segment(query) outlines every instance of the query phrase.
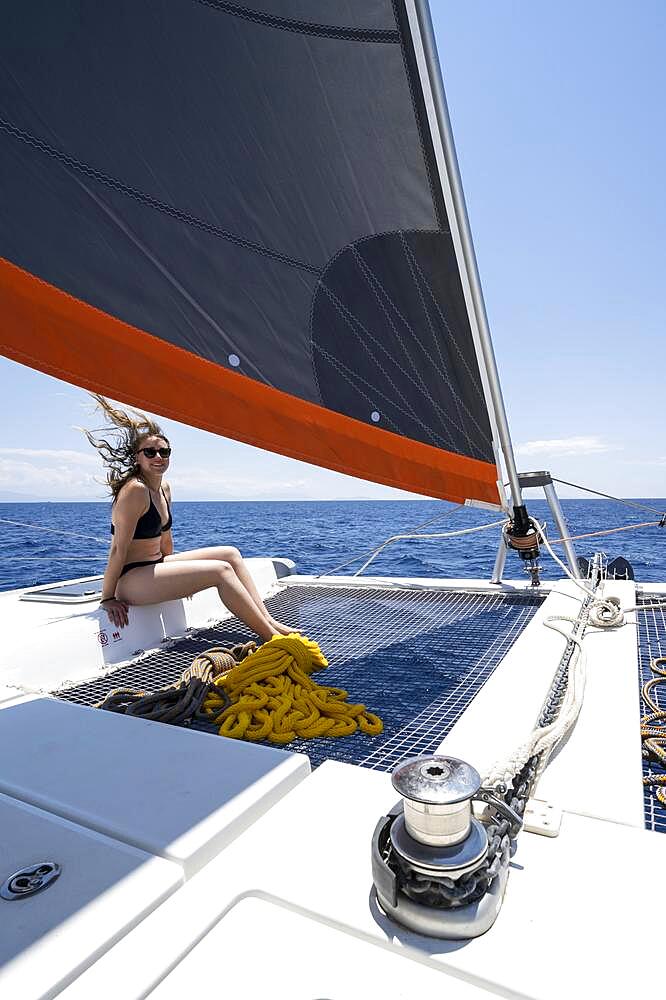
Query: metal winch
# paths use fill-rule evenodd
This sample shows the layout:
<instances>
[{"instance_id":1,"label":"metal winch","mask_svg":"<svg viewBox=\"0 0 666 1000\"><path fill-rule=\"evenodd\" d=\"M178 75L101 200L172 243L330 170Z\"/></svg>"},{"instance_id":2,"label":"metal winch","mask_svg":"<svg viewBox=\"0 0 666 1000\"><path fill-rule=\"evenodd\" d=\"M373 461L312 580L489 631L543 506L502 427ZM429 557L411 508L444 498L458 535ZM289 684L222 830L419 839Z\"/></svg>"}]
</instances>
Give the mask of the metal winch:
<instances>
[{"instance_id":1,"label":"metal winch","mask_svg":"<svg viewBox=\"0 0 666 1000\"><path fill-rule=\"evenodd\" d=\"M478 936L490 927L499 911L507 876L508 858L497 857L488 865L489 840L486 828L472 813L472 801L478 800L502 813L515 828L520 826L521 818L489 789L482 789L480 774L463 760L443 755L415 757L399 765L392 774L392 783L403 799L378 822L373 838L372 851L373 878L379 903L386 914L413 930L432 936L457 939Z\"/></svg>"}]
</instances>

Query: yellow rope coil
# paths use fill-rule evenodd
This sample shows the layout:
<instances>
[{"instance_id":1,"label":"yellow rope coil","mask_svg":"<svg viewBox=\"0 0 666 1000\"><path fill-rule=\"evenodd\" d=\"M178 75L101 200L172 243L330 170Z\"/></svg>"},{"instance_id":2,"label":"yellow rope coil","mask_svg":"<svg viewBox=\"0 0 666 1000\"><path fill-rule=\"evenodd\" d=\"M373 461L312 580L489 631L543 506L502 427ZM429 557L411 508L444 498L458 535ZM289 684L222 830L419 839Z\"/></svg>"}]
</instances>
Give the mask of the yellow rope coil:
<instances>
[{"instance_id":1,"label":"yellow rope coil","mask_svg":"<svg viewBox=\"0 0 666 1000\"><path fill-rule=\"evenodd\" d=\"M221 688L228 698L211 690L202 707L222 736L253 741L266 739L274 743L285 744L293 740L320 736L335 737L349 735L358 729L372 736L383 732L383 722L375 715L367 711L363 704L347 704L348 693L341 689L317 685L309 676L312 672L325 668L328 664L317 643L299 635L291 634L287 636L275 636L226 673L215 680L215 686Z\"/></svg>"}]
</instances>

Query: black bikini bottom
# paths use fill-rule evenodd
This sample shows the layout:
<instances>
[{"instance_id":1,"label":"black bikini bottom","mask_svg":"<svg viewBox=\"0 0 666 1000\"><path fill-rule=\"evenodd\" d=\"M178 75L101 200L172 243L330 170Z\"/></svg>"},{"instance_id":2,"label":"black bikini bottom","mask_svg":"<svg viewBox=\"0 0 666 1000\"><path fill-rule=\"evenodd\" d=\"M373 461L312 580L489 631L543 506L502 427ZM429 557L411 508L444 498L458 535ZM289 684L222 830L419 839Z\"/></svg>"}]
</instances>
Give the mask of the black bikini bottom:
<instances>
[{"instance_id":1,"label":"black bikini bottom","mask_svg":"<svg viewBox=\"0 0 666 1000\"><path fill-rule=\"evenodd\" d=\"M162 556L156 560L133 562L125 565L121 570L120 577L121 577L130 571L137 568L146 566L157 565L164 561L164 556Z\"/></svg>"}]
</instances>

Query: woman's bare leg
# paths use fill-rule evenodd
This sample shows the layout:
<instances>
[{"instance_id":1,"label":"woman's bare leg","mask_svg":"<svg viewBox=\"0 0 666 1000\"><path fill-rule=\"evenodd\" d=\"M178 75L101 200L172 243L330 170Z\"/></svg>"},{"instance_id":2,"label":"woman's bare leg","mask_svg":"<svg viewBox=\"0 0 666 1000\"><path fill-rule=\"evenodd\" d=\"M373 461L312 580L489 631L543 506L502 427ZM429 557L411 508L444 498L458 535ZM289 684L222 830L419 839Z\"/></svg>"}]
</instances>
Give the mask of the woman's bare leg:
<instances>
[{"instance_id":1,"label":"woman's bare leg","mask_svg":"<svg viewBox=\"0 0 666 1000\"><path fill-rule=\"evenodd\" d=\"M229 563L221 560L170 560L156 565L136 568L120 579L116 589L118 600L125 600L131 605L146 605L185 597L202 590L215 586L225 606L260 636L263 641L269 640L276 632L266 610L259 609Z\"/></svg>"},{"instance_id":2,"label":"woman's bare leg","mask_svg":"<svg viewBox=\"0 0 666 1000\"><path fill-rule=\"evenodd\" d=\"M281 634L289 634L295 630L274 619L266 607L257 589L253 579L238 548L229 546L216 546L174 554L166 557L165 562L192 560L219 560L228 562L241 583L254 602L259 612L267 618L277 632Z\"/></svg>"}]
</instances>

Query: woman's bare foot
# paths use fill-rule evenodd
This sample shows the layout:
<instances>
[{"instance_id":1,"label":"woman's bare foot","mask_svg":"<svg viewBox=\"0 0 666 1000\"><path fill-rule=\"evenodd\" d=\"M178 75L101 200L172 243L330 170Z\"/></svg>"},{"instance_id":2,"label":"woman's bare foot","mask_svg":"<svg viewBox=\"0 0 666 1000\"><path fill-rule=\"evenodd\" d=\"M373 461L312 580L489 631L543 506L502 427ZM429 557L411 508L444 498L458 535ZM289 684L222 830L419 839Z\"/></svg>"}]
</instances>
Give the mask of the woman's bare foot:
<instances>
[{"instance_id":1,"label":"woman's bare foot","mask_svg":"<svg viewBox=\"0 0 666 1000\"><path fill-rule=\"evenodd\" d=\"M278 634L284 635L288 635L296 631L292 628L291 628L271 617L269 617L269 621L271 626L275 629Z\"/></svg>"}]
</instances>

